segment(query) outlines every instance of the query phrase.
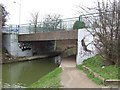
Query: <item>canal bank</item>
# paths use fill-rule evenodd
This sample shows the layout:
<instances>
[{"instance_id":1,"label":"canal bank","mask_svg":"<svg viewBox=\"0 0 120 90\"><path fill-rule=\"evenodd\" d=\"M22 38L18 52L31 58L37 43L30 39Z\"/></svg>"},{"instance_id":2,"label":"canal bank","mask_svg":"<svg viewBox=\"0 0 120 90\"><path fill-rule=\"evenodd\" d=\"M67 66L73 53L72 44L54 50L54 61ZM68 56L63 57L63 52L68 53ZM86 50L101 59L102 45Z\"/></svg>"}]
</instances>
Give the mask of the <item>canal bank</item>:
<instances>
[{"instance_id":1,"label":"canal bank","mask_svg":"<svg viewBox=\"0 0 120 90\"><path fill-rule=\"evenodd\" d=\"M50 72L54 70L54 69L58 67L58 65L59 64L55 63L56 59L55 56L54 58L50 58L36 59L31 61L23 62L12 63L4 64L2 66L2 83L4 88L13 88L17 87L18 88L23 87L27 87L38 80L39 79L46 75Z\"/></svg>"},{"instance_id":2,"label":"canal bank","mask_svg":"<svg viewBox=\"0 0 120 90\"><path fill-rule=\"evenodd\" d=\"M52 52L44 54L37 56L31 56L27 57L29 56L19 57L14 57L16 56L12 57L14 56L2 55L3 56L2 59L2 64L10 63L21 62L34 60L38 59L49 58L58 56L62 53L59 51L55 51L53 52Z\"/></svg>"},{"instance_id":3,"label":"canal bank","mask_svg":"<svg viewBox=\"0 0 120 90\"><path fill-rule=\"evenodd\" d=\"M76 61L75 56L68 56L70 57L63 58L59 67L60 68L56 68L52 71L41 78L36 82L29 86L28 88L102 88L102 86L96 84L89 79L84 72L81 71L76 68L76 63L75 63Z\"/></svg>"},{"instance_id":4,"label":"canal bank","mask_svg":"<svg viewBox=\"0 0 120 90\"><path fill-rule=\"evenodd\" d=\"M56 68L52 71L38 80L38 81L29 86L28 88L57 88L61 87L60 79L60 75L62 71L62 69L58 67L59 68Z\"/></svg>"}]
</instances>

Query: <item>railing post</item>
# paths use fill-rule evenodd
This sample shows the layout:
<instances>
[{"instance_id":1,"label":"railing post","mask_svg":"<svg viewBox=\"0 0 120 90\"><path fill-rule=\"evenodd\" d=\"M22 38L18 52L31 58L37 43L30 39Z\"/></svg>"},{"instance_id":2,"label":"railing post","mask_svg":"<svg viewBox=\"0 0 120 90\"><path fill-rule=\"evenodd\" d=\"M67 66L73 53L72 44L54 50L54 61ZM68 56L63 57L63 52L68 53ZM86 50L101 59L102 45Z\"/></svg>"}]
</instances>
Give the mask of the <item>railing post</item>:
<instances>
[{"instance_id":1,"label":"railing post","mask_svg":"<svg viewBox=\"0 0 120 90\"><path fill-rule=\"evenodd\" d=\"M18 26L18 33L19 35L20 27L20 23Z\"/></svg>"},{"instance_id":2,"label":"railing post","mask_svg":"<svg viewBox=\"0 0 120 90\"><path fill-rule=\"evenodd\" d=\"M16 25L16 29L15 27L16 30L16 33L18 33L18 25Z\"/></svg>"},{"instance_id":3,"label":"railing post","mask_svg":"<svg viewBox=\"0 0 120 90\"><path fill-rule=\"evenodd\" d=\"M9 32L10 33L12 33L12 25L10 25Z\"/></svg>"},{"instance_id":4,"label":"railing post","mask_svg":"<svg viewBox=\"0 0 120 90\"><path fill-rule=\"evenodd\" d=\"M31 32L31 23L29 23L29 35Z\"/></svg>"},{"instance_id":5,"label":"railing post","mask_svg":"<svg viewBox=\"0 0 120 90\"><path fill-rule=\"evenodd\" d=\"M62 29L62 20L60 18L60 29Z\"/></svg>"},{"instance_id":6,"label":"railing post","mask_svg":"<svg viewBox=\"0 0 120 90\"><path fill-rule=\"evenodd\" d=\"M79 21L83 20L82 19L82 15L79 16Z\"/></svg>"}]
</instances>

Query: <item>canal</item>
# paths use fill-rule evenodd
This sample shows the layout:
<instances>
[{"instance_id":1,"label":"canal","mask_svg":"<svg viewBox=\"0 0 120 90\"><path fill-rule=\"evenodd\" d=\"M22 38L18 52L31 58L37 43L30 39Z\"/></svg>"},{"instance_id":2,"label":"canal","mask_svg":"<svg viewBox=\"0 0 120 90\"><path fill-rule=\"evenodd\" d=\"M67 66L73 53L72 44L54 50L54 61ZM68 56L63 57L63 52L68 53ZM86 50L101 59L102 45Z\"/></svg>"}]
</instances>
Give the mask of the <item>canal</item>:
<instances>
[{"instance_id":1,"label":"canal","mask_svg":"<svg viewBox=\"0 0 120 90\"><path fill-rule=\"evenodd\" d=\"M30 61L20 62L15 63L3 64L2 67L2 83L3 87L7 88L8 87L12 88L17 87L22 87L20 86L26 87L30 85L35 82L42 77L57 67L59 65L56 62L56 58L47 58L45 59L38 59Z\"/></svg>"}]
</instances>

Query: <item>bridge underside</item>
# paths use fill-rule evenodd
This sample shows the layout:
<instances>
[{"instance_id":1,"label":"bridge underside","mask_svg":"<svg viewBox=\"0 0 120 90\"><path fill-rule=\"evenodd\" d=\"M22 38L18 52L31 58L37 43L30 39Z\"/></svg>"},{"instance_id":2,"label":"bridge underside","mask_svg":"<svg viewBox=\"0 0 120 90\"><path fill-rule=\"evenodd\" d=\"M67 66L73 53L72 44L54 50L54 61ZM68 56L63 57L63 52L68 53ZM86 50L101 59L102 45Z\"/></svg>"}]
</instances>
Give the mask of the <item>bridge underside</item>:
<instances>
[{"instance_id":1,"label":"bridge underside","mask_svg":"<svg viewBox=\"0 0 120 90\"><path fill-rule=\"evenodd\" d=\"M24 41L22 42L27 41L45 41L58 40L68 40L77 39L78 34L77 36L78 32L77 30L72 30L70 31L61 31L47 32L39 33L29 34L25 34L19 35L18 40L20 42L21 42Z\"/></svg>"},{"instance_id":2,"label":"bridge underside","mask_svg":"<svg viewBox=\"0 0 120 90\"><path fill-rule=\"evenodd\" d=\"M59 53L60 55L60 52L64 52L65 55L63 56L67 56L67 53L73 54L72 53L76 52L77 45L77 41L75 38L74 40L73 39L69 40L60 40L54 41L56 40L46 41L25 41L19 42L20 47L21 46L24 46L24 50L22 51L29 50L30 47L32 50L32 55L46 55L49 54L47 55L53 54L54 55ZM29 47L28 49L26 48Z\"/></svg>"},{"instance_id":3,"label":"bridge underside","mask_svg":"<svg viewBox=\"0 0 120 90\"><path fill-rule=\"evenodd\" d=\"M53 52L56 51L58 51L62 52L67 50L67 49L74 48L72 49L76 48L77 39L78 35L77 36L78 32L77 30L72 30L70 31L61 31L47 32L39 33L29 34L25 34L19 35L18 39L19 43L23 44L22 43L26 44L24 43L29 43L31 46L33 55L40 55ZM73 50L68 50L69 51L65 52L65 55L70 52L71 55ZM76 51L75 49L74 51Z\"/></svg>"}]
</instances>

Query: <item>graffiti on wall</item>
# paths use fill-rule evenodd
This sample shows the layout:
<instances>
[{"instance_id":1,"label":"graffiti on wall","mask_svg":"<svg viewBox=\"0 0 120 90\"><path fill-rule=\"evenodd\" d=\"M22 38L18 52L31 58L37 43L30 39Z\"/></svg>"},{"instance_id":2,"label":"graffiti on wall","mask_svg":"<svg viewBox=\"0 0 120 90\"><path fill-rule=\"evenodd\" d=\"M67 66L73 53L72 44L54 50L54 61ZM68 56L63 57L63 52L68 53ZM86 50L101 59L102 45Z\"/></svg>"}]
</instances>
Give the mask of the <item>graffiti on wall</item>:
<instances>
[{"instance_id":1,"label":"graffiti on wall","mask_svg":"<svg viewBox=\"0 0 120 90\"><path fill-rule=\"evenodd\" d=\"M19 43L19 45L18 45L21 50L23 51L27 50L31 50L31 44L29 43Z\"/></svg>"},{"instance_id":2,"label":"graffiti on wall","mask_svg":"<svg viewBox=\"0 0 120 90\"><path fill-rule=\"evenodd\" d=\"M92 40L94 40L92 35L84 29L79 29L78 32L78 44L77 57L77 64L79 64L83 62L84 60L93 56L96 54L96 49L93 42L95 42Z\"/></svg>"},{"instance_id":3,"label":"graffiti on wall","mask_svg":"<svg viewBox=\"0 0 120 90\"><path fill-rule=\"evenodd\" d=\"M94 50L94 46L93 41L88 41L87 43L85 39L90 36L85 36L87 37L83 37L81 41L81 49L79 53L81 53L79 55L81 56L79 57L89 56L95 53Z\"/></svg>"}]
</instances>

